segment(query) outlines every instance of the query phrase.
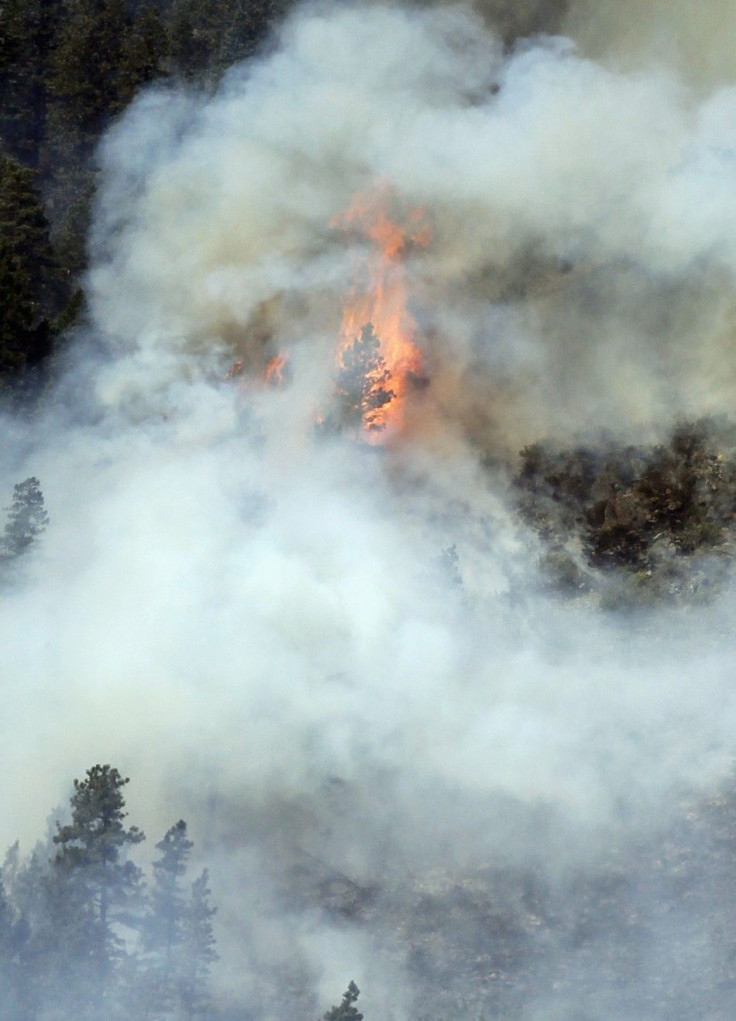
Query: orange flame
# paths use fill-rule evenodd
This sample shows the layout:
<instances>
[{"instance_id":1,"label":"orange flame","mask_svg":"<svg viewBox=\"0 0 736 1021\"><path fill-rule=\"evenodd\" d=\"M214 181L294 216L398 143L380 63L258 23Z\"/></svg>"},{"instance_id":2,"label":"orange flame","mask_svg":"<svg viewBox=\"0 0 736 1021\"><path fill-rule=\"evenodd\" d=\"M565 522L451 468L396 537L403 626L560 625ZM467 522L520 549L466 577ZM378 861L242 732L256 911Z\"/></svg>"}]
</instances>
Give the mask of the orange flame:
<instances>
[{"instance_id":1,"label":"orange flame","mask_svg":"<svg viewBox=\"0 0 736 1021\"><path fill-rule=\"evenodd\" d=\"M269 359L265 366L264 375L264 380L267 385L273 387L277 387L283 384L284 380L284 371L287 364L287 360L286 356L280 355L275 355Z\"/></svg>"},{"instance_id":2,"label":"orange flame","mask_svg":"<svg viewBox=\"0 0 736 1021\"><path fill-rule=\"evenodd\" d=\"M261 383L273 388L279 387L286 382L286 372L288 364L288 356L277 354L268 359L263 370ZM225 378L229 380L234 379L239 379L241 389L248 389L253 382L247 379L245 358L237 358L230 366L226 373Z\"/></svg>"},{"instance_id":3,"label":"orange flame","mask_svg":"<svg viewBox=\"0 0 736 1021\"><path fill-rule=\"evenodd\" d=\"M370 325L379 341L379 350L384 374L381 380L384 396L391 394L379 407L365 405L362 428L373 435L382 429L400 430L403 423L403 402L412 378L421 374L421 355L414 342L417 327L407 307L407 286L403 258L411 249L429 244L431 233L423 208L406 207L387 184L381 184L355 196L349 208L332 219L330 226L365 237L372 243L368 254L355 263L353 288L343 310L338 359L340 365L346 352L361 336L363 330Z\"/></svg>"}]
</instances>

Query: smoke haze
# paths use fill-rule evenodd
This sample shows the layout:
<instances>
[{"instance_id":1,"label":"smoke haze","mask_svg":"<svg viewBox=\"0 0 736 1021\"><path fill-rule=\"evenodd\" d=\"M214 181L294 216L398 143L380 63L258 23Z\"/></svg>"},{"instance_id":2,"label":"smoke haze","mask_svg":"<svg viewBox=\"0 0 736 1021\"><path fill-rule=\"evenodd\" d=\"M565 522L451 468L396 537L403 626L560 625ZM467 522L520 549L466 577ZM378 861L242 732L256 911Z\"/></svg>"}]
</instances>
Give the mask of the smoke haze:
<instances>
[{"instance_id":1,"label":"smoke haze","mask_svg":"<svg viewBox=\"0 0 736 1021\"><path fill-rule=\"evenodd\" d=\"M520 446L544 437L563 442L608 431L625 438L659 437L678 417L730 411L736 392L733 285L736 268L736 97L731 4L540 2L523 5L308 5L296 11L264 57L233 69L212 95L158 87L145 92L107 134L99 154L102 186L91 237L90 324L73 340L32 424L4 414L3 487L32 474L41 479L52 522L23 576L5 593L0 632L5 682L3 833L30 847L70 781L93 762L113 762L131 777L128 808L152 841L183 813L211 865L215 900L221 899L221 988L233 998L250 996L268 971L303 959L309 995L326 1005L353 974L364 989L366 1017L412 1017L413 989L399 954L389 960L391 908L351 932L320 919L318 904L283 876L306 857L362 886L400 887L405 878L521 861L553 883L654 832L730 775L736 714L730 629L733 592L708 610L650 613L645 623L606 617L590 604L561 604L544 594L537 572L538 544L515 516L507 491ZM380 181L427 214L433 240L407 254L405 269L428 379L408 401L406 429L374 450L351 435L320 437L314 424L331 399L342 301L350 289L352 260L366 242L329 226L355 193ZM543 1003L531 994L520 1018L623 1017L611 1003L588 1015L569 989ZM263 385L264 365L275 355L289 356L289 376L282 388ZM460 585L443 564L443 551L455 545ZM669 939L656 924L655 957Z\"/></svg>"}]
</instances>

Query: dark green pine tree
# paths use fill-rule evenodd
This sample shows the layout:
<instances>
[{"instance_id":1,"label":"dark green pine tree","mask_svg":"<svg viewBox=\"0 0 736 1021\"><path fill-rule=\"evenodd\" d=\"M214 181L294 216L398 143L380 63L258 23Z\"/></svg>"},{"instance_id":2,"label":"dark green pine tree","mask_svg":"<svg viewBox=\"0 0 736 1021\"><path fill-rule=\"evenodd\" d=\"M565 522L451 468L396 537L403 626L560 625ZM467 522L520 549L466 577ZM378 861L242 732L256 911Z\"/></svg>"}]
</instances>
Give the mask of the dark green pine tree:
<instances>
[{"instance_id":1,"label":"dark green pine tree","mask_svg":"<svg viewBox=\"0 0 736 1021\"><path fill-rule=\"evenodd\" d=\"M35 188L33 173L11 157L0 157L0 375L6 375L25 366L37 363L48 352L50 345L50 329L48 317L57 307L59 299L54 259L50 241L48 223Z\"/></svg>"},{"instance_id":2,"label":"dark green pine tree","mask_svg":"<svg viewBox=\"0 0 736 1021\"><path fill-rule=\"evenodd\" d=\"M30 477L14 486L13 501L7 509L8 515L0 547L0 560L13 559L27 552L47 526L49 519L39 481L36 477Z\"/></svg>"},{"instance_id":3,"label":"dark green pine tree","mask_svg":"<svg viewBox=\"0 0 736 1021\"><path fill-rule=\"evenodd\" d=\"M390 375L380 351L380 343L372 324L368 323L362 329L360 335L343 351L336 380L335 394L337 405L337 428L348 428L378 430L383 428L378 419L378 412L396 396L389 386Z\"/></svg>"},{"instance_id":4,"label":"dark green pine tree","mask_svg":"<svg viewBox=\"0 0 736 1021\"><path fill-rule=\"evenodd\" d=\"M347 991L344 993L342 1003L324 1014L322 1021L361 1021L365 1016L356 1009L353 1005L358 999L360 991L354 981L350 981Z\"/></svg>"},{"instance_id":5,"label":"dark green pine tree","mask_svg":"<svg viewBox=\"0 0 736 1021\"><path fill-rule=\"evenodd\" d=\"M125 828L124 821L126 815L123 788L130 781L109 765L97 765L87 770L85 780L74 780L74 793L71 798L72 822L64 826L58 825L53 841L59 848L53 860L54 876L74 953L69 959L75 977L89 980L93 994L85 1006L92 1017L112 1017L115 1012L116 980L125 973L127 951L120 933L121 926L137 931L143 890L142 871L131 862L124 859L124 851L144 840L144 834L136 827Z\"/></svg>"}]
</instances>

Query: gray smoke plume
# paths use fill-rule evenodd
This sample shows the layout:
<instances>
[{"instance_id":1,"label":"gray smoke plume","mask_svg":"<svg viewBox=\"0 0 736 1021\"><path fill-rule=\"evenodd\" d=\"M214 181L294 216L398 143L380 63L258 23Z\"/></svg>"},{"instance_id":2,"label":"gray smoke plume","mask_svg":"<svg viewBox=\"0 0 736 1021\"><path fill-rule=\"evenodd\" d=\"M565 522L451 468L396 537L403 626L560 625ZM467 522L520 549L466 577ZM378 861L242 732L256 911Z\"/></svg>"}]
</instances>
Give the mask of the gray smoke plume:
<instances>
[{"instance_id":1,"label":"gray smoke plume","mask_svg":"<svg viewBox=\"0 0 736 1021\"><path fill-rule=\"evenodd\" d=\"M554 884L654 831L730 774L736 713L729 634L734 594L707 611L652 614L642 626L544 596L535 569L538 547L513 514L506 488L520 446L543 436L563 441L609 429L621 436L656 437L679 416L731 410L735 394L736 108L726 6L580 2L535 4L307 6L289 18L271 55L232 69L213 95L159 87L144 93L106 136L99 155L103 183L91 239L90 324L58 369L58 379L31 429L4 418L3 486L30 475L41 478L52 523L24 578L3 595L0 642L7 695L2 735L9 768L0 780L5 838L31 844L70 781L92 762L113 762L131 776L130 817L155 835L184 813L210 861L215 899L220 898L221 989L235 999L252 997L262 975L301 960L308 994L326 1005L353 974L363 986L366 1017L412 1017L413 992L399 952L390 951L400 898L353 930L325 920L316 886L396 890L500 863L529 865ZM314 423L331 398L342 301L350 289L352 258L364 243L329 226L355 193L383 181L432 222L432 243L408 253L405 272L428 380L409 400L406 429L375 450L349 436L320 437ZM638 1016L579 998L567 987L547 1002L530 990L523 1018ZM281 388L262 385L263 368L273 355L289 356L289 378ZM455 546L457 561L448 574L442 551ZM665 950L655 925L653 956ZM238 359L244 374L226 378Z\"/></svg>"}]
</instances>

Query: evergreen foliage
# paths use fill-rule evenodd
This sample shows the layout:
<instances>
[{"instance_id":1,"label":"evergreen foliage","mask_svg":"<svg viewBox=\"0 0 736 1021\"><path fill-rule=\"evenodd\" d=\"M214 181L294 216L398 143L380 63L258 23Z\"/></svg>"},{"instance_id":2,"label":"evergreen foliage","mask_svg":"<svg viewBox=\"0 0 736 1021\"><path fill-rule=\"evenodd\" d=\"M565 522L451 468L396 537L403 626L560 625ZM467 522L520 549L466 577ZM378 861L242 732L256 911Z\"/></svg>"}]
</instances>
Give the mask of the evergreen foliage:
<instances>
[{"instance_id":1,"label":"evergreen foliage","mask_svg":"<svg viewBox=\"0 0 736 1021\"><path fill-rule=\"evenodd\" d=\"M26 552L48 525L49 519L39 481L36 477L30 477L14 486L13 501L8 509L8 517L3 534L0 558L6 560L18 557Z\"/></svg>"},{"instance_id":2,"label":"evergreen foliage","mask_svg":"<svg viewBox=\"0 0 736 1021\"><path fill-rule=\"evenodd\" d=\"M140 868L121 856L125 849L142 841L145 835L135 827L125 828L123 787L130 781L109 765L96 765L87 771L85 780L74 780L75 792L71 798L72 822L64 826L59 825L53 840L60 847L53 861L64 910L72 909L70 936L77 945L75 957L85 959L93 980L106 983L117 963L126 956L124 941L118 933L121 925L136 926L136 910L140 907L142 896L142 873Z\"/></svg>"},{"instance_id":3,"label":"evergreen foliage","mask_svg":"<svg viewBox=\"0 0 736 1021\"><path fill-rule=\"evenodd\" d=\"M163 948L167 956L171 956L173 950L183 942L183 923L185 912L185 898L179 881L185 873L193 844L187 837L187 824L180 820L170 828L155 848L161 852L161 857L152 863L154 882L152 887L149 921L146 937L146 943L159 949Z\"/></svg>"},{"instance_id":4,"label":"evergreen foliage","mask_svg":"<svg viewBox=\"0 0 736 1021\"><path fill-rule=\"evenodd\" d=\"M53 928L55 919L49 883L49 863L35 851L25 863L20 862L17 843L9 852L4 871L6 875L11 874L9 886L10 899L16 911L15 946L18 962L15 986L15 995L19 1008L19 1018L35 1017L46 992L51 988L56 945L63 939L63 932ZM12 865L10 869L8 860L12 855Z\"/></svg>"},{"instance_id":5,"label":"evergreen foliage","mask_svg":"<svg viewBox=\"0 0 736 1021\"><path fill-rule=\"evenodd\" d=\"M37 167L40 147L45 133L48 107L47 70L48 60L63 13L63 5L56 0L5 0L0 7L0 137L8 151L30 167Z\"/></svg>"},{"instance_id":6,"label":"evergreen foliage","mask_svg":"<svg viewBox=\"0 0 736 1021\"><path fill-rule=\"evenodd\" d=\"M184 946L188 963L188 970L185 978L180 987L180 997L185 1017L192 1018L206 1012L210 1004L209 989L210 966L217 960L212 922L217 909L210 905L209 872L205 868L197 879L191 885L191 894L184 918Z\"/></svg>"},{"instance_id":7,"label":"evergreen foliage","mask_svg":"<svg viewBox=\"0 0 736 1021\"><path fill-rule=\"evenodd\" d=\"M185 945L187 940L187 899L181 884L193 844L187 837L187 825L180 819L155 846L162 856L153 862L153 882L142 932L143 942L148 964L148 1003L163 1009L183 999L184 987L188 980L189 964Z\"/></svg>"},{"instance_id":8,"label":"evergreen foliage","mask_svg":"<svg viewBox=\"0 0 736 1021\"><path fill-rule=\"evenodd\" d=\"M254 54L292 0L5 0L0 5L0 380L17 381L28 367L38 364L50 353L60 332L75 323L83 308L79 282L86 266L85 239L96 182L92 158L101 133L146 84L171 76L209 86L235 61Z\"/></svg>"},{"instance_id":9,"label":"evergreen foliage","mask_svg":"<svg viewBox=\"0 0 736 1021\"><path fill-rule=\"evenodd\" d=\"M236 61L241 60L254 54L264 42L270 29L292 4L294 0L174 0L170 16L171 59L176 71L186 77L216 77Z\"/></svg>"},{"instance_id":10,"label":"evergreen foliage","mask_svg":"<svg viewBox=\"0 0 736 1021\"><path fill-rule=\"evenodd\" d=\"M378 419L378 411L392 400L396 394L389 388L390 374L380 353L380 343L372 324L368 323L362 328L361 333L342 353L335 389L335 397L337 405L336 423L339 428L365 428L376 431L383 428Z\"/></svg>"},{"instance_id":11,"label":"evergreen foliage","mask_svg":"<svg viewBox=\"0 0 736 1021\"><path fill-rule=\"evenodd\" d=\"M165 26L156 8L150 5L142 7L122 42L117 103L123 107L131 102L139 88L148 83L165 76L169 42Z\"/></svg>"},{"instance_id":12,"label":"evergreen foliage","mask_svg":"<svg viewBox=\"0 0 736 1021\"><path fill-rule=\"evenodd\" d=\"M610 586L615 577L632 581L641 597L707 595L705 588L719 582L718 560L724 565L730 556L736 528L736 428L725 419L705 418L697 421L680 423L664 441L649 447L620 444L612 441L562 451L537 443L522 451L520 472L516 480L517 499L523 516L544 540L548 551L546 560L555 587L573 591L588 590L597 584L595 571L605 573ZM710 557L709 586L702 585L698 566L704 556ZM628 584L622 592L623 603L637 595Z\"/></svg>"},{"instance_id":13,"label":"evergreen foliage","mask_svg":"<svg viewBox=\"0 0 736 1021\"><path fill-rule=\"evenodd\" d=\"M2 871L0 871L0 990L7 989L12 980L12 969L14 945L14 921L13 912L6 893Z\"/></svg>"},{"instance_id":14,"label":"evergreen foliage","mask_svg":"<svg viewBox=\"0 0 736 1021\"><path fill-rule=\"evenodd\" d=\"M11 157L0 157L0 375L38 363L48 351L50 328L47 316L56 308L55 295L54 259L49 236L49 226L34 184L34 173Z\"/></svg>"},{"instance_id":15,"label":"evergreen foliage","mask_svg":"<svg viewBox=\"0 0 736 1021\"><path fill-rule=\"evenodd\" d=\"M210 967L217 958L212 922L216 909L211 906L207 869L191 885L184 882L192 846L184 820L175 823L156 846L161 855L152 864L152 887L147 893L141 869L126 857L145 837L137 827L126 825L124 790L129 781L110 765L95 765L73 786L70 822L58 826L47 847L41 846L24 862L16 845L7 852L0 879L0 1016L9 1021L127 1021L131 1018L165 1018L169 1021L217 1016L210 992Z\"/></svg>"},{"instance_id":16,"label":"evergreen foliage","mask_svg":"<svg viewBox=\"0 0 736 1021\"><path fill-rule=\"evenodd\" d=\"M343 995L342 1003L337 1006L333 1006L331 1010L324 1014L322 1021L361 1021L365 1016L356 1009L353 1005L358 999L360 991L354 981L351 980L347 990Z\"/></svg>"},{"instance_id":17,"label":"evergreen foliage","mask_svg":"<svg viewBox=\"0 0 736 1021\"><path fill-rule=\"evenodd\" d=\"M119 89L123 42L127 27L126 13L122 0L70 0L50 61L49 87L52 96L60 102L63 119L84 130L95 131L102 127L106 116L120 108Z\"/></svg>"}]
</instances>

